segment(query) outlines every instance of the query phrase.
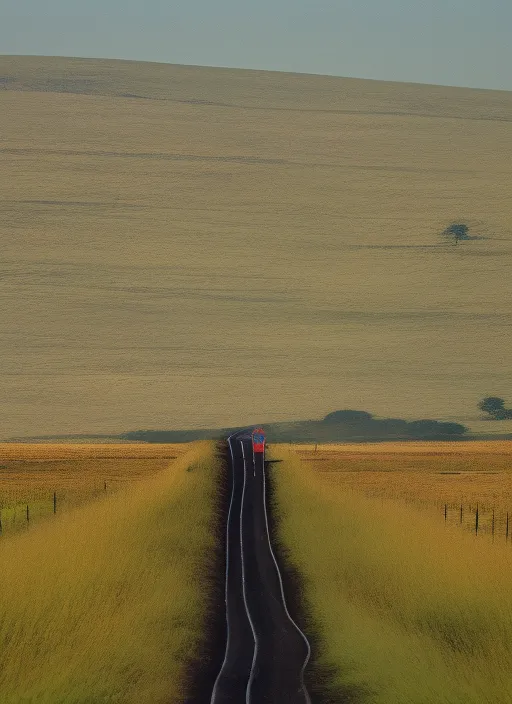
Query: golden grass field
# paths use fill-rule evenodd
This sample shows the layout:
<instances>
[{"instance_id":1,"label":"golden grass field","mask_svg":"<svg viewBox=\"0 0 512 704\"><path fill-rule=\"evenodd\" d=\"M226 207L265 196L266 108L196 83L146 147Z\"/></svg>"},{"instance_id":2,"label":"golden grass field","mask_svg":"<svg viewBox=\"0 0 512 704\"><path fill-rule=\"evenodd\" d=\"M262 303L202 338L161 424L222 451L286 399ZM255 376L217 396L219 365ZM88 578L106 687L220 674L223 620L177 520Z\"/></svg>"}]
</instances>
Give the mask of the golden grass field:
<instances>
[{"instance_id":1,"label":"golden grass field","mask_svg":"<svg viewBox=\"0 0 512 704\"><path fill-rule=\"evenodd\" d=\"M445 504L447 512L447 522L459 524L469 530L475 530L476 507L479 511L479 533L489 533L504 538L507 534L507 513L509 517L509 537L512 537L512 441L476 442L423 442L329 445L309 446L296 446L302 461L326 478L329 483L370 496L403 501L431 510L444 519Z\"/></svg>"},{"instance_id":2,"label":"golden grass field","mask_svg":"<svg viewBox=\"0 0 512 704\"><path fill-rule=\"evenodd\" d=\"M106 702L176 704L183 701L186 671L206 636L205 617L209 606L212 569L217 547L213 529L219 499L217 486L220 464L214 455L212 442L189 444L185 453L165 469L104 498L35 526L33 530L0 540L0 570L2 585L2 617L0 621L0 648L3 656L0 674L0 699L3 704L80 704Z\"/></svg>"},{"instance_id":3,"label":"golden grass field","mask_svg":"<svg viewBox=\"0 0 512 704\"><path fill-rule=\"evenodd\" d=\"M111 494L127 484L142 480L167 467L189 449L189 444L169 444L74 444L50 443L44 444L0 443L0 520L3 535L27 528L26 506L29 505L29 525L54 515L94 500L106 493Z\"/></svg>"},{"instance_id":4,"label":"golden grass field","mask_svg":"<svg viewBox=\"0 0 512 704\"><path fill-rule=\"evenodd\" d=\"M512 253L511 139L512 93L326 77L116 61L0 56L0 156L0 236L2 242L0 336L4 398L0 411L0 437L89 432L114 433L141 428L225 426L265 421L320 417L337 408L359 408L383 415L461 420L480 430L512 430L512 422L478 424L477 400L490 393L512 400L510 301L509 275ZM466 221L476 239L456 246L444 244L439 233L453 221Z\"/></svg>"},{"instance_id":5,"label":"golden grass field","mask_svg":"<svg viewBox=\"0 0 512 704\"><path fill-rule=\"evenodd\" d=\"M285 461L275 465L275 507L279 516L278 535L290 561L303 576L303 597L309 612L307 627L319 637L320 652L317 666L334 667L336 695L360 704L507 704L512 701L512 677L509 666L512 648L512 607L509 576L512 565L512 541L501 534L499 541L469 532L453 521L445 524L440 512L424 510L451 493L454 498L479 496L512 509L512 443L474 443L437 445L433 443L389 443L376 446L319 446L314 460L314 448L275 445L272 455ZM460 478L438 472L456 470L464 473L459 486L450 483Z\"/></svg>"}]
</instances>

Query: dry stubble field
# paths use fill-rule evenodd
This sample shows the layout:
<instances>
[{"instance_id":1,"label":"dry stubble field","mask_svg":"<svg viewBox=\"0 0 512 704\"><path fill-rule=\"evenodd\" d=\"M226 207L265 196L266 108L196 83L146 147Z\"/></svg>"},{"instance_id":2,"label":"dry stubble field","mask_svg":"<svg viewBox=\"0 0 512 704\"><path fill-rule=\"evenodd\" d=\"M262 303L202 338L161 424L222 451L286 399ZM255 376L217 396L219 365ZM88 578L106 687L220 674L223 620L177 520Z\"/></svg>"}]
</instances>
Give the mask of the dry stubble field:
<instances>
[{"instance_id":1,"label":"dry stubble field","mask_svg":"<svg viewBox=\"0 0 512 704\"><path fill-rule=\"evenodd\" d=\"M368 496L405 502L429 511L443 521L446 506L448 524L463 525L466 530L474 531L477 506L479 513L478 531L505 539L507 534L507 513L509 517L509 537L512 537L512 441L479 442L389 442L372 445L366 444L318 445L315 451L314 446L296 445L301 460L330 484Z\"/></svg>"},{"instance_id":2,"label":"dry stubble field","mask_svg":"<svg viewBox=\"0 0 512 704\"><path fill-rule=\"evenodd\" d=\"M356 407L382 415L451 418L473 423L477 399L489 393L512 397L509 354L511 341L509 273L512 253L511 139L512 93L298 75L125 62L0 56L0 157L0 234L2 245L0 324L1 381L7 402L0 408L0 437L81 432L113 433L143 427L214 426L320 416L335 408ZM466 221L477 239L454 246L443 244L439 233L453 221Z\"/></svg>"},{"instance_id":3,"label":"dry stubble field","mask_svg":"<svg viewBox=\"0 0 512 704\"><path fill-rule=\"evenodd\" d=\"M114 492L135 482L139 482L172 465L190 446L185 444L172 445L166 444L45 444L0 443L0 525L3 536L32 526L41 520L74 508ZM28 524L26 509L28 505L29 509Z\"/></svg>"}]
</instances>

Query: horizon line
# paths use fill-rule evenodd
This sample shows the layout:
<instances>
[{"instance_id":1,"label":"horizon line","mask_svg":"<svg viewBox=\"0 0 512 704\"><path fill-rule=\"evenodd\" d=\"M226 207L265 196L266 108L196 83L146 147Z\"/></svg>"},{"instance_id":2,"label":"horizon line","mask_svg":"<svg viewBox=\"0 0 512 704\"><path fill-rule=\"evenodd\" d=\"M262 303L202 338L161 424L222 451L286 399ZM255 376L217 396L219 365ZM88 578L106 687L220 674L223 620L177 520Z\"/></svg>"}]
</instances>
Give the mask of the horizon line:
<instances>
[{"instance_id":1,"label":"horizon line","mask_svg":"<svg viewBox=\"0 0 512 704\"><path fill-rule=\"evenodd\" d=\"M170 61L157 61L141 59L88 56L73 56L65 54L6 54L0 53L0 58L31 58L54 59L63 59L85 61L95 61L132 63L141 64L153 64L161 66L168 66L227 71L240 71L244 72L280 74L292 76L320 77L333 79L402 85L431 87L471 91L480 91L498 93L512 93L512 89L498 88L489 88L461 85L415 81L402 81L391 79L381 79L357 76L347 76L331 73L322 73L298 71L289 71L277 69L264 69L251 67L225 66L206 64L183 63Z\"/></svg>"}]
</instances>

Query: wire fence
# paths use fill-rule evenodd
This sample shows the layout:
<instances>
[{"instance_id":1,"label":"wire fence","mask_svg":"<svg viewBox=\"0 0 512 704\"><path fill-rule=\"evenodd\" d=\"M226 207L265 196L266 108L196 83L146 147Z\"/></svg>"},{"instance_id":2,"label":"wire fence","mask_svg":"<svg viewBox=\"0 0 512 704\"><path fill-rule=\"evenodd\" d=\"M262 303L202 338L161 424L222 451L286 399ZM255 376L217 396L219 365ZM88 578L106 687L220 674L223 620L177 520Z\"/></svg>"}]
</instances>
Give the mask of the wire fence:
<instances>
[{"instance_id":1,"label":"wire fence","mask_svg":"<svg viewBox=\"0 0 512 704\"><path fill-rule=\"evenodd\" d=\"M512 511L508 511L498 507L491 507L487 505L476 502L471 504L457 503L447 503L441 504L440 509L445 523L453 525L457 524L464 529L473 532L476 536L481 535L487 535L493 538L500 538L507 541L512 538Z\"/></svg>"},{"instance_id":2,"label":"wire fence","mask_svg":"<svg viewBox=\"0 0 512 704\"><path fill-rule=\"evenodd\" d=\"M71 510L115 491L117 487L104 481L101 486L96 486L89 489L50 491L46 489L33 489L29 495L25 494L21 496L14 492L5 492L0 499L0 537L29 528L33 524Z\"/></svg>"}]
</instances>

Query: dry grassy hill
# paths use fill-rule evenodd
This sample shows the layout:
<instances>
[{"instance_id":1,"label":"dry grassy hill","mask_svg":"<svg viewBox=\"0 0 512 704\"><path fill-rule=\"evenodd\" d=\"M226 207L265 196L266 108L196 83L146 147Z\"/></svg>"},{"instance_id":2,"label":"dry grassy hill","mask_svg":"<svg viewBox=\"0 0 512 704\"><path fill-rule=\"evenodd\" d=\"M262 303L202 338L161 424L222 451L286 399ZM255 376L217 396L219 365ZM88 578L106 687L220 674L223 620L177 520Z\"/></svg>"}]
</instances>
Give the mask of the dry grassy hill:
<instances>
[{"instance_id":1,"label":"dry grassy hill","mask_svg":"<svg viewBox=\"0 0 512 704\"><path fill-rule=\"evenodd\" d=\"M386 415L466 420L475 415L476 400L490 393L512 398L510 268L512 260L512 93L288 74L116 61L0 56L0 238L0 333L1 376L0 437L65 432L115 432L142 427L226 426L259 420L318 417L335 408L355 407ZM475 239L453 247L439 235L448 224L465 221Z\"/></svg>"}]
</instances>

